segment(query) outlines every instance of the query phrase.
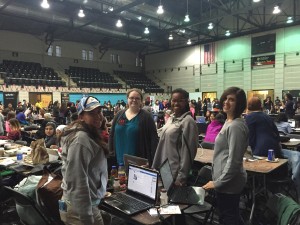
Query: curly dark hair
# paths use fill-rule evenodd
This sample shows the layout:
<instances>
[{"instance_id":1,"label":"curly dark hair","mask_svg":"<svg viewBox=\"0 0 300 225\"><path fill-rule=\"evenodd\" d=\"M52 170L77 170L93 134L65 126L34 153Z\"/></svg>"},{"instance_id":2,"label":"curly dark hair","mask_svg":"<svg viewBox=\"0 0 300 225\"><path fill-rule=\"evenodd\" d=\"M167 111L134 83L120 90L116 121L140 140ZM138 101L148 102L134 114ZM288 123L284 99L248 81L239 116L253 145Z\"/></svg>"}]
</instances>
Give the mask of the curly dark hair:
<instances>
[{"instance_id":1,"label":"curly dark hair","mask_svg":"<svg viewBox=\"0 0 300 225\"><path fill-rule=\"evenodd\" d=\"M187 100L186 103L187 101L185 108L185 112L186 112L190 111L189 102L188 103L189 97L189 93L185 90L181 88L176 88L178 89L173 90L171 94L171 97L170 102L174 93L179 93L181 94L183 98Z\"/></svg>"}]
</instances>

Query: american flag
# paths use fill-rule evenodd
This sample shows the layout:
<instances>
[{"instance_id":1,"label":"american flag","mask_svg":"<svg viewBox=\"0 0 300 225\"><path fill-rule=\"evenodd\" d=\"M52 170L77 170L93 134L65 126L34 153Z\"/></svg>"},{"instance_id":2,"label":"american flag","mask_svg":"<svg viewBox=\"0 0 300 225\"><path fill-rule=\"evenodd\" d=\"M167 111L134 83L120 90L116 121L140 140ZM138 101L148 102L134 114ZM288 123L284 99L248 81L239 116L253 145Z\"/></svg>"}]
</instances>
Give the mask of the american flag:
<instances>
[{"instance_id":1,"label":"american flag","mask_svg":"<svg viewBox=\"0 0 300 225\"><path fill-rule=\"evenodd\" d=\"M208 43L210 44L205 44L204 47L204 64L210 64L215 63L215 43Z\"/></svg>"}]
</instances>

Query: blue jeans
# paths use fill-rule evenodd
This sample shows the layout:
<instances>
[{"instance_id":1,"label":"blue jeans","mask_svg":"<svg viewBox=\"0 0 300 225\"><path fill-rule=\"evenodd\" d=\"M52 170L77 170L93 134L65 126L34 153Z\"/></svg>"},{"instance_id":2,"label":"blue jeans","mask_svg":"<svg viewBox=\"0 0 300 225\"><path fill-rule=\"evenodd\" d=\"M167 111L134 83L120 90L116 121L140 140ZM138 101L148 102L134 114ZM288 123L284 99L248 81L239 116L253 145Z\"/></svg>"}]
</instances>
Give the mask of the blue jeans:
<instances>
[{"instance_id":1,"label":"blue jeans","mask_svg":"<svg viewBox=\"0 0 300 225\"><path fill-rule=\"evenodd\" d=\"M297 190L298 198L298 202L300 202L300 152L286 149L282 149L282 153L283 157L288 159L288 162L289 168L292 172L292 179L294 182Z\"/></svg>"}]
</instances>

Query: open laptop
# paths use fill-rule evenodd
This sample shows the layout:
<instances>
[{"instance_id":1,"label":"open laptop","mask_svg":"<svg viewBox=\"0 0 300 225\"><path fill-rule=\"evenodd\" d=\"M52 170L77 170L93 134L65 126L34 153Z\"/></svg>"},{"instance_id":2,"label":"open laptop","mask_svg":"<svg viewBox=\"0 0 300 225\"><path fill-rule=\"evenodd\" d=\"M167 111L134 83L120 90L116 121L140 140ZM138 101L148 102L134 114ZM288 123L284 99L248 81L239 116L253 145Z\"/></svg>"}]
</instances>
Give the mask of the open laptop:
<instances>
[{"instance_id":1,"label":"open laptop","mask_svg":"<svg viewBox=\"0 0 300 225\"><path fill-rule=\"evenodd\" d=\"M123 157L124 163L126 174L128 171L128 165L131 164L137 165L140 166L148 165L148 159L135 156L126 154L125 153Z\"/></svg>"},{"instance_id":2,"label":"open laptop","mask_svg":"<svg viewBox=\"0 0 300 225\"><path fill-rule=\"evenodd\" d=\"M137 213L148 209L154 207L157 199L157 195L158 179L159 175L157 171L155 171L142 167L135 165L129 164L128 169L127 192L117 192L113 193L110 197L106 197L103 201L103 204L106 204L128 215L132 215Z\"/></svg>"},{"instance_id":3,"label":"open laptop","mask_svg":"<svg viewBox=\"0 0 300 225\"><path fill-rule=\"evenodd\" d=\"M165 189L167 189L168 197L169 197L169 201L173 203L183 204L187 204L191 205L196 204L200 204L200 205L204 204L205 191L202 187L190 186L175 186L175 185L172 174L170 165L168 159L164 161L164 162L160 168L160 173L163 184Z\"/></svg>"},{"instance_id":4,"label":"open laptop","mask_svg":"<svg viewBox=\"0 0 300 225\"><path fill-rule=\"evenodd\" d=\"M206 123L205 118L204 116L196 116L196 122L199 123Z\"/></svg>"}]
</instances>

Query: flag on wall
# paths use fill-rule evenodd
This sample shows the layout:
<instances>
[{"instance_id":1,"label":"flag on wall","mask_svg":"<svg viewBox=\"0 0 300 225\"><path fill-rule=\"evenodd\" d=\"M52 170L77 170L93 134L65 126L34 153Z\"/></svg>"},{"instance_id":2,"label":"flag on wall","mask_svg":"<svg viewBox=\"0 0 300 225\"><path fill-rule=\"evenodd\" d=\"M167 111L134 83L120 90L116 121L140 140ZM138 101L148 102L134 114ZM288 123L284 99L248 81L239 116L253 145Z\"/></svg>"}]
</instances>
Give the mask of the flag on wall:
<instances>
[{"instance_id":1,"label":"flag on wall","mask_svg":"<svg viewBox=\"0 0 300 225\"><path fill-rule=\"evenodd\" d=\"M210 64L215 63L215 43L208 43L210 44L205 44L204 47L204 64Z\"/></svg>"}]
</instances>

